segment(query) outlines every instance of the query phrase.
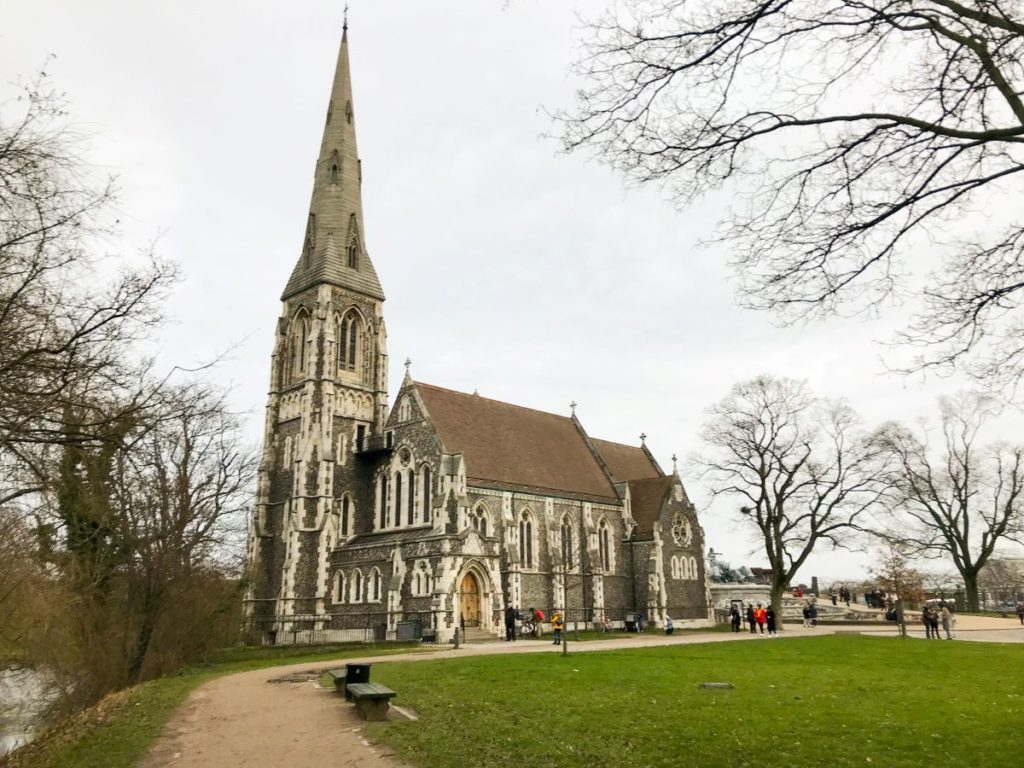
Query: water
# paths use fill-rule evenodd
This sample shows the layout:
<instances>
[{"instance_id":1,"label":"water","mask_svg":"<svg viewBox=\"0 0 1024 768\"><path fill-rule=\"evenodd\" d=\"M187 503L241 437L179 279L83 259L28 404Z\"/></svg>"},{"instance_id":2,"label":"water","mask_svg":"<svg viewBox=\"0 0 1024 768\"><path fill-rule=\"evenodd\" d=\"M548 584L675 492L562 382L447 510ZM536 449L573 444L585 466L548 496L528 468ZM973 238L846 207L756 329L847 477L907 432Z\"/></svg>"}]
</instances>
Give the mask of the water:
<instances>
[{"instance_id":1,"label":"water","mask_svg":"<svg viewBox=\"0 0 1024 768\"><path fill-rule=\"evenodd\" d=\"M25 668L0 669L0 756L32 739L35 730L40 724L49 702L45 677L37 671Z\"/></svg>"}]
</instances>

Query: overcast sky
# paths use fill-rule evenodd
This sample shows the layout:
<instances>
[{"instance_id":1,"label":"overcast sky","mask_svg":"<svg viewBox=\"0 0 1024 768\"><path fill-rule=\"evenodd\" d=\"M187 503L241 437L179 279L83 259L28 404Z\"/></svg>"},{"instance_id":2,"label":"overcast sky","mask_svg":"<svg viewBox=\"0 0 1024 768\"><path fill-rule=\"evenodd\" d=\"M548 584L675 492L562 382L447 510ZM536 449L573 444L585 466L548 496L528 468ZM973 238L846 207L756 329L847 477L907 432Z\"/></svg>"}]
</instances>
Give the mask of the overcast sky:
<instances>
[{"instance_id":1,"label":"overcast sky","mask_svg":"<svg viewBox=\"0 0 1024 768\"><path fill-rule=\"evenodd\" d=\"M546 111L572 105L574 86L568 72L580 35L575 12L594 14L610 0L352 0L349 19L356 121L361 159L367 246L385 290L392 396L400 382L407 355L417 380L567 415L571 400L590 435L637 445L641 431L665 470L676 452L690 493L700 504L706 494L682 461L697 448L704 408L726 395L733 382L762 373L807 378L818 393L847 398L869 423L934 414L936 395L962 387L959 381L887 375L877 340L888 335L880 320L838 320L801 328L777 329L769 316L737 308L721 251L698 248L729 201L715 198L680 213L655 188L627 189L611 171L581 156L560 156ZM5 84L43 67L69 98L76 123L95 134L90 158L119 177L125 253L156 239L158 253L179 263L186 277L173 296L159 354L163 366L196 364L235 347L218 371L239 409L249 411L252 438L259 441L279 295L301 250L312 179L340 35L343 2L332 0L279 1L0 0L0 73ZM732 524L729 509L715 504L701 510L708 543L735 564L761 565L750 538ZM800 577L849 578L862 573L864 557L822 553L807 564Z\"/></svg>"}]
</instances>

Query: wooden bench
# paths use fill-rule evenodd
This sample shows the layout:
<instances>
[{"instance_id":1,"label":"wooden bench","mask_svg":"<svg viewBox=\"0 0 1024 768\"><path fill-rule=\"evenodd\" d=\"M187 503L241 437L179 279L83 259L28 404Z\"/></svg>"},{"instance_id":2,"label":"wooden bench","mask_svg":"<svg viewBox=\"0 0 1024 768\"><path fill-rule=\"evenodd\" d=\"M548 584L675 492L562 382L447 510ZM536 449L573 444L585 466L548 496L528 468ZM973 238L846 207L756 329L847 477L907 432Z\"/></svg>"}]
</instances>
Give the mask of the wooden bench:
<instances>
[{"instance_id":1,"label":"wooden bench","mask_svg":"<svg viewBox=\"0 0 1024 768\"><path fill-rule=\"evenodd\" d=\"M378 721L385 720L390 705L389 700L396 695L394 691L382 685L371 683L352 683L347 685L346 689L353 700L357 710L366 721Z\"/></svg>"},{"instance_id":2,"label":"wooden bench","mask_svg":"<svg viewBox=\"0 0 1024 768\"><path fill-rule=\"evenodd\" d=\"M344 694L345 690L345 683L347 670L344 668L338 668L327 671L331 677L334 685L338 693Z\"/></svg>"}]
</instances>

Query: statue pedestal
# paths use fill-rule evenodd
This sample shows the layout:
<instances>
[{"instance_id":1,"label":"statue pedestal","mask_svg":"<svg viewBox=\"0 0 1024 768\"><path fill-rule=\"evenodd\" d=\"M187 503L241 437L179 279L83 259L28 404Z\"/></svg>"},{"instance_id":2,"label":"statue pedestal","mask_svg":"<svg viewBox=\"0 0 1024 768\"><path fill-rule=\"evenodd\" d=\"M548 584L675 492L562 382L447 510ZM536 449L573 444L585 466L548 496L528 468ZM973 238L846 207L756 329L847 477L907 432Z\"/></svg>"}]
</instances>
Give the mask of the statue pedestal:
<instances>
[{"instance_id":1,"label":"statue pedestal","mask_svg":"<svg viewBox=\"0 0 1024 768\"><path fill-rule=\"evenodd\" d=\"M734 600L741 600L745 606L749 603L757 604L759 602L766 606L770 603L771 593L771 587L767 585L750 583L710 583L709 590L713 607L728 609Z\"/></svg>"}]
</instances>

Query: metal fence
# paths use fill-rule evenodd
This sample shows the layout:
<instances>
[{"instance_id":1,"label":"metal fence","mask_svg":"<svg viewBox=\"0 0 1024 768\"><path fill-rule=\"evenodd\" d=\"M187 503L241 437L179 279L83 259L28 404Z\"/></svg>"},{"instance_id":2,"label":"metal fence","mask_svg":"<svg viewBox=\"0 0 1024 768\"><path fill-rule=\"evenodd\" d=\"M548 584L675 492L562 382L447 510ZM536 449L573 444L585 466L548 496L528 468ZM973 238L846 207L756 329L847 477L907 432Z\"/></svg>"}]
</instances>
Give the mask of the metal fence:
<instances>
[{"instance_id":1,"label":"metal fence","mask_svg":"<svg viewBox=\"0 0 1024 768\"><path fill-rule=\"evenodd\" d=\"M246 645L313 645L352 642L366 642L410 641L430 638L434 635L433 614L427 611L381 612L368 612L333 614L300 614L269 617L251 617L243 623L241 642Z\"/></svg>"}]
</instances>

